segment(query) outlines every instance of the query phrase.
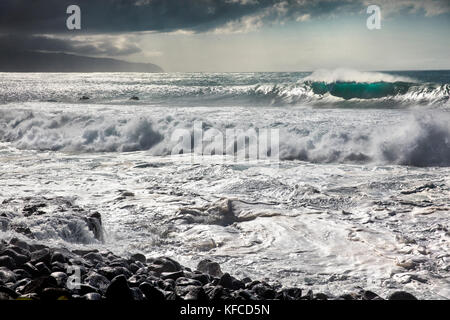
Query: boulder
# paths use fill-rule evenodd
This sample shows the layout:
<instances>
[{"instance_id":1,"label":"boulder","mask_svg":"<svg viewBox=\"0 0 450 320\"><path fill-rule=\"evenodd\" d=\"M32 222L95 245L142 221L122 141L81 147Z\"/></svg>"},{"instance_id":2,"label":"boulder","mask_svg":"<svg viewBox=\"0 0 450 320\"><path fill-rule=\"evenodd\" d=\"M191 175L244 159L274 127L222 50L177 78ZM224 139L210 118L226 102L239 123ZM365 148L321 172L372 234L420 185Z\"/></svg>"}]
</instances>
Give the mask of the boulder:
<instances>
[{"instance_id":1,"label":"boulder","mask_svg":"<svg viewBox=\"0 0 450 320\"><path fill-rule=\"evenodd\" d=\"M16 264L14 260L14 259L9 256L1 256L0 259L0 267L8 268L6 269L12 270L16 268Z\"/></svg>"},{"instance_id":2,"label":"boulder","mask_svg":"<svg viewBox=\"0 0 450 320\"><path fill-rule=\"evenodd\" d=\"M141 283L139 287L145 296L146 299L152 301L161 301L165 300L164 293L160 290L149 283L147 282L143 282L145 283Z\"/></svg>"},{"instance_id":3,"label":"boulder","mask_svg":"<svg viewBox=\"0 0 450 320\"><path fill-rule=\"evenodd\" d=\"M407 292L403 291L399 291L392 293L388 298L388 300L419 300L411 294Z\"/></svg>"},{"instance_id":4,"label":"boulder","mask_svg":"<svg viewBox=\"0 0 450 320\"><path fill-rule=\"evenodd\" d=\"M128 285L127 281L124 275L119 275L114 278L111 282L106 291L106 297L108 300L127 301L132 301L133 299L133 293L130 289Z\"/></svg>"},{"instance_id":5,"label":"boulder","mask_svg":"<svg viewBox=\"0 0 450 320\"><path fill-rule=\"evenodd\" d=\"M197 270L203 273L209 274L210 275L214 277L220 277L224 274L222 272L219 264L208 259L206 259L200 261L197 266Z\"/></svg>"}]
</instances>

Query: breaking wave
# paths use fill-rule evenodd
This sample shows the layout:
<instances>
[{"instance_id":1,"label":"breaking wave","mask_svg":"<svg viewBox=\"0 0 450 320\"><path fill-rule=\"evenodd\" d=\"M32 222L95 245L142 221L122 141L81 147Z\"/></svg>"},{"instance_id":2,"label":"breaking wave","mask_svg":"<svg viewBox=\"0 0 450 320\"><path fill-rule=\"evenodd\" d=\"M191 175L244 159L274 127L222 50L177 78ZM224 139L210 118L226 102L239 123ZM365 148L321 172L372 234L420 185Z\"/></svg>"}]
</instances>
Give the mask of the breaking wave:
<instances>
[{"instance_id":1,"label":"breaking wave","mask_svg":"<svg viewBox=\"0 0 450 320\"><path fill-rule=\"evenodd\" d=\"M450 94L450 75L448 71L436 72L413 72L412 75L420 79L396 74L376 72L365 72L343 69L319 70L312 73L248 73L226 74L181 74L149 75L135 74L57 75L47 78L40 77L39 74L25 75L18 74L8 75L9 81L3 81L4 85L0 87L0 103L34 102L53 101L51 102L79 103L81 97L88 96L82 102L87 105L98 104L161 106L254 106L303 105L352 108L377 108L406 107L419 105L448 106ZM132 100L131 97L139 97Z\"/></svg>"},{"instance_id":2,"label":"breaking wave","mask_svg":"<svg viewBox=\"0 0 450 320\"><path fill-rule=\"evenodd\" d=\"M279 155L282 160L298 160L319 163L372 163L420 166L450 166L450 115L443 112L428 114L422 113L395 125L375 126L352 126L316 127L312 124L300 129L294 124L283 126L279 133ZM93 115L82 115L70 113L56 114L14 110L10 111L1 110L0 115L0 141L10 143L18 149L45 150L72 152L123 152L148 150L154 155L172 155L179 142L173 135L180 129L189 131L191 135L183 152L190 152L196 148L196 141L192 140L195 131L194 122L201 119L195 116L186 115L175 120L172 116L159 118L146 115L138 116L117 115L113 116ZM210 137L203 142L203 150L217 150L215 143L223 144L221 136L226 136L225 132L229 127L229 123L211 122L204 120L202 124L205 137ZM241 122L232 127L239 129L236 139L246 139L254 130L252 125ZM237 152L235 140L227 141L221 150L226 154L233 154Z\"/></svg>"}]
</instances>

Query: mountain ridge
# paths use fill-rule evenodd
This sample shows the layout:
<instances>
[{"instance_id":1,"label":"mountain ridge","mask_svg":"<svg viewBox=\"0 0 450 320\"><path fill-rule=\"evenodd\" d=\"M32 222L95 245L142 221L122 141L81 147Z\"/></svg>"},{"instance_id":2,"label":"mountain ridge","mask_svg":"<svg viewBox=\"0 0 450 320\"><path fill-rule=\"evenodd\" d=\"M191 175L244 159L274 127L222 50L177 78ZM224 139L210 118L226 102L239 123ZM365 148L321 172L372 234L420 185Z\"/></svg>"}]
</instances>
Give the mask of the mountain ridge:
<instances>
[{"instance_id":1,"label":"mountain ridge","mask_svg":"<svg viewBox=\"0 0 450 320\"><path fill-rule=\"evenodd\" d=\"M77 55L60 52L54 53L31 51L0 51L0 72L139 72L150 73L165 72L162 68L157 65L150 63L136 63L110 58L100 58Z\"/></svg>"}]
</instances>

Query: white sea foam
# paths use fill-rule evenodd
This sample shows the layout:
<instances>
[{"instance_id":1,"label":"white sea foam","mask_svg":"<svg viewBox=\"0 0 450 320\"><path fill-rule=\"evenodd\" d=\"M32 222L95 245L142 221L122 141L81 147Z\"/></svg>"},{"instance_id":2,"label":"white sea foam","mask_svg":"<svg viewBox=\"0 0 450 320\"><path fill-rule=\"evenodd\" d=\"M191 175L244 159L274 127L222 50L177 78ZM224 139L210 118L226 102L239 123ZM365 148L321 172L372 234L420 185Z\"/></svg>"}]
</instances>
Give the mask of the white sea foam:
<instances>
[{"instance_id":1,"label":"white sea foam","mask_svg":"<svg viewBox=\"0 0 450 320\"><path fill-rule=\"evenodd\" d=\"M311 93L311 88L290 74L184 75L52 75L0 74L4 86L0 86L0 185L0 238L27 237L11 228L20 224L29 228L36 241L72 248L82 246L111 250L124 255L139 251L148 256L170 255L192 269L204 257L220 262L223 270L239 277L278 279L285 286L296 286L339 295L360 286L384 297L395 290L405 290L421 298L449 298L448 281L449 276L448 259L449 246L448 221L450 181L448 85L415 86L414 90L394 99L405 99L406 108L390 108L388 102L381 108L367 108L367 101L359 101L356 108L338 108L341 99L328 95L319 96ZM196 122L201 122L203 130L212 134L235 128L245 132L258 128L277 129L280 133L281 160L276 167L269 163L230 159L224 163L218 154L193 161L190 154L169 155L177 141L171 140L173 132L182 129L192 133ZM31 199L47 203L53 198L67 199L87 212L98 211L102 216L104 244L97 240L77 210L59 210L59 205L47 207L45 214L24 217L21 203L13 207L14 199ZM228 103L210 98L226 86L233 87ZM427 106L433 94L444 102L436 107ZM326 101L325 108L312 107L304 101ZM177 87L180 100L170 98L172 87ZM85 93L92 98L88 101L79 101L79 95ZM141 101L130 101L129 96L140 95ZM287 106L278 104L279 100L289 102ZM182 92L192 92L186 100ZM50 97L61 102L45 102ZM262 97L262 106L255 102ZM417 104L424 97L425 105Z\"/></svg>"},{"instance_id":2,"label":"white sea foam","mask_svg":"<svg viewBox=\"0 0 450 320\"><path fill-rule=\"evenodd\" d=\"M376 72L366 72L355 70L342 68L338 68L333 70L321 69L315 71L301 80L302 82L307 81L311 81L331 83L340 81L345 82L358 82L363 83L386 82L408 82L413 83L418 81L408 77L392 75L386 73Z\"/></svg>"},{"instance_id":3,"label":"white sea foam","mask_svg":"<svg viewBox=\"0 0 450 320\"><path fill-rule=\"evenodd\" d=\"M0 140L10 142L18 148L25 149L78 152L123 152L148 150L154 155L164 155L173 154L179 143L174 134L181 129L189 135L185 142L184 153L195 152L199 144L203 144L203 150L221 150L230 155L236 151L233 146L236 140L226 141L224 146L218 144L230 129L228 120L210 115L211 109L204 114L200 111L192 115L153 109L152 113L145 111L127 115L112 109L89 113L59 112L48 112L24 110L20 111L1 110L1 121ZM450 166L450 119L447 113L440 112L431 114L416 111L408 117L390 124L384 121L370 120L366 123L353 123L343 126L327 122L323 123L314 121L298 125L293 117L290 122L275 127L280 135L279 146L281 159L288 160L294 159L318 163L368 163L425 166ZM264 111L254 109L255 113L248 113L235 122L232 129L236 130L238 140L250 136L253 129L274 129L272 121L259 118L257 127L251 122L253 116L260 117ZM196 122L202 129L205 139L201 140L194 140L194 126ZM322 111L311 110L300 115L322 115ZM241 149L247 146L240 144Z\"/></svg>"}]
</instances>

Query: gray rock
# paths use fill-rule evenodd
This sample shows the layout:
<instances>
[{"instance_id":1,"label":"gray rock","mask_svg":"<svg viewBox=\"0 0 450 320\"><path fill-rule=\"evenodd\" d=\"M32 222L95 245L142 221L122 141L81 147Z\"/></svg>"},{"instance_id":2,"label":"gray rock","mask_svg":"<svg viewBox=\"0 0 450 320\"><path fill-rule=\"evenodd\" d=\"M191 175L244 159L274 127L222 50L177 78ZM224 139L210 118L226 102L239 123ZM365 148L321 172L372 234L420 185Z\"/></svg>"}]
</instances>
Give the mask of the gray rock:
<instances>
[{"instance_id":1,"label":"gray rock","mask_svg":"<svg viewBox=\"0 0 450 320\"><path fill-rule=\"evenodd\" d=\"M148 266L149 270L154 271L160 274L160 273L167 272L172 272L181 271L182 269L181 265L177 262L167 257L161 257L156 259L152 259L150 263L152 264Z\"/></svg>"},{"instance_id":2,"label":"gray rock","mask_svg":"<svg viewBox=\"0 0 450 320\"><path fill-rule=\"evenodd\" d=\"M54 278L55 278L56 281L58 286L61 287L66 285L67 279L68 277L66 273L62 272L53 272L49 275Z\"/></svg>"},{"instance_id":3,"label":"gray rock","mask_svg":"<svg viewBox=\"0 0 450 320\"><path fill-rule=\"evenodd\" d=\"M38 269L39 273L39 275L44 276L50 275L51 274L51 270L47 267L45 263L41 262L40 262L35 265L36 269Z\"/></svg>"},{"instance_id":4,"label":"gray rock","mask_svg":"<svg viewBox=\"0 0 450 320\"><path fill-rule=\"evenodd\" d=\"M143 282L139 287L145 296L146 299L152 301L161 301L165 300L165 297L163 292L149 283L147 282Z\"/></svg>"},{"instance_id":5,"label":"gray rock","mask_svg":"<svg viewBox=\"0 0 450 320\"><path fill-rule=\"evenodd\" d=\"M130 259L134 261L138 261L142 263L145 263L146 261L146 257L142 254L138 253L134 253L136 254L131 255Z\"/></svg>"},{"instance_id":6,"label":"gray rock","mask_svg":"<svg viewBox=\"0 0 450 320\"><path fill-rule=\"evenodd\" d=\"M145 300L145 297L143 293L139 287L131 287L130 289L132 293L134 302L135 301L141 301Z\"/></svg>"},{"instance_id":7,"label":"gray rock","mask_svg":"<svg viewBox=\"0 0 450 320\"><path fill-rule=\"evenodd\" d=\"M108 300L127 301L132 301L134 297L132 292L129 287L126 279L124 275L119 275L112 280L106 291L106 297Z\"/></svg>"},{"instance_id":8,"label":"gray rock","mask_svg":"<svg viewBox=\"0 0 450 320\"><path fill-rule=\"evenodd\" d=\"M16 264L14 260L14 259L9 256L1 256L0 259L0 267L8 268L6 269L12 270L16 268Z\"/></svg>"},{"instance_id":9,"label":"gray rock","mask_svg":"<svg viewBox=\"0 0 450 320\"><path fill-rule=\"evenodd\" d=\"M206 259L200 261L197 266L197 270L203 273L209 274L210 275L214 277L220 277L224 274L222 272L219 264L208 259Z\"/></svg>"},{"instance_id":10,"label":"gray rock","mask_svg":"<svg viewBox=\"0 0 450 320\"><path fill-rule=\"evenodd\" d=\"M257 295L263 299L274 299L276 294L275 290L269 286L263 283L260 283L252 287L252 291L256 293Z\"/></svg>"},{"instance_id":11,"label":"gray rock","mask_svg":"<svg viewBox=\"0 0 450 320\"><path fill-rule=\"evenodd\" d=\"M29 256L27 256L18 252L12 248L8 248L1 253L2 256L8 256L12 258L17 266L19 267L29 261ZM22 251L19 247L18 249L17 247L18 251Z\"/></svg>"},{"instance_id":12,"label":"gray rock","mask_svg":"<svg viewBox=\"0 0 450 320\"><path fill-rule=\"evenodd\" d=\"M388 297L388 300L419 300L411 294L407 292L402 291L398 291L396 292L395 292Z\"/></svg>"},{"instance_id":13,"label":"gray rock","mask_svg":"<svg viewBox=\"0 0 450 320\"><path fill-rule=\"evenodd\" d=\"M26 294L31 293L35 293L39 295L45 288L53 288L57 287L57 283L55 279L52 277L48 276L44 276L33 280L28 284L24 287L23 293Z\"/></svg>"},{"instance_id":14,"label":"gray rock","mask_svg":"<svg viewBox=\"0 0 450 320\"><path fill-rule=\"evenodd\" d=\"M62 288L56 288L50 287L52 288L47 288L43 289L40 295L41 299L44 300L59 300L57 299L63 300L67 300L71 298L71 294L68 289Z\"/></svg>"},{"instance_id":15,"label":"gray rock","mask_svg":"<svg viewBox=\"0 0 450 320\"><path fill-rule=\"evenodd\" d=\"M160 277L164 280L169 279L177 280L179 278L184 277L184 272L182 271L178 271L176 272L165 272L161 273Z\"/></svg>"},{"instance_id":16,"label":"gray rock","mask_svg":"<svg viewBox=\"0 0 450 320\"><path fill-rule=\"evenodd\" d=\"M83 258L93 263L102 262L103 260L103 259L102 255L98 253L91 252L83 256Z\"/></svg>"},{"instance_id":17,"label":"gray rock","mask_svg":"<svg viewBox=\"0 0 450 320\"><path fill-rule=\"evenodd\" d=\"M89 293L88 293L84 295L83 294L83 299L90 301L98 301L102 300L102 296L98 293L93 292Z\"/></svg>"},{"instance_id":18,"label":"gray rock","mask_svg":"<svg viewBox=\"0 0 450 320\"><path fill-rule=\"evenodd\" d=\"M29 273L23 269L16 269L14 270L13 270L17 277L17 279L31 278L32 277L30 273Z\"/></svg>"},{"instance_id":19,"label":"gray rock","mask_svg":"<svg viewBox=\"0 0 450 320\"><path fill-rule=\"evenodd\" d=\"M0 283L4 283L15 282L16 280L16 276L14 272L4 267L0 267Z\"/></svg>"},{"instance_id":20,"label":"gray rock","mask_svg":"<svg viewBox=\"0 0 450 320\"><path fill-rule=\"evenodd\" d=\"M92 272L86 277L85 282L91 286L97 288L102 291L106 291L106 290L110 284L110 280L104 276L98 273L94 272Z\"/></svg>"},{"instance_id":21,"label":"gray rock","mask_svg":"<svg viewBox=\"0 0 450 320\"><path fill-rule=\"evenodd\" d=\"M36 263L42 262L49 266L51 265L51 253L49 249L48 248L45 248L38 250L31 253L31 260L30 262L34 265L38 264Z\"/></svg>"}]
</instances>

